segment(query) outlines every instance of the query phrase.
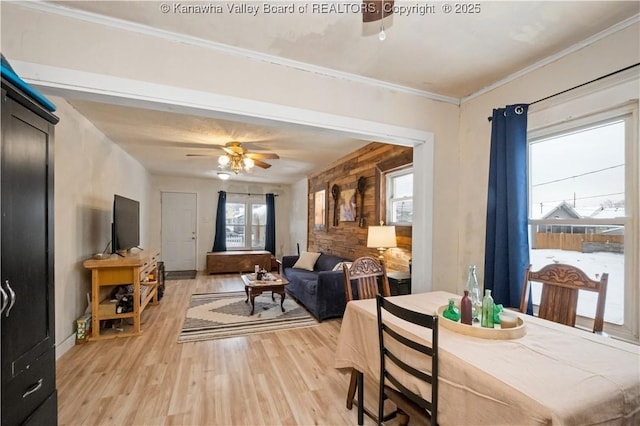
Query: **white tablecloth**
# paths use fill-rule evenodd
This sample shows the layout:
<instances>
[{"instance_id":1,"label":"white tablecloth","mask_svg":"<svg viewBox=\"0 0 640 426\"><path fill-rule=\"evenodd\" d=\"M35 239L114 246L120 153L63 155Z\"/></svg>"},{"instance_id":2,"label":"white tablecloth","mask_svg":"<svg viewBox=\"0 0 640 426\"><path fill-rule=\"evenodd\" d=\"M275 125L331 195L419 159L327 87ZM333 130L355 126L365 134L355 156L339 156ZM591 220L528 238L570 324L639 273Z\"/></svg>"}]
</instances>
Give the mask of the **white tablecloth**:
<instances>
[{"instance_id":1,"label":"white tablecloth","mask_svg":"<svg viewBox=\"0 0 640 426\"><path fill-rule=\"evenodd\" d=\"M444 425L506 424L511 425L540 424L571 425L606 424L640 425L640 347L634 345L530 316L520 314L526 326L526 336L512 340L493 340L471 337L440 327L440 371L439 424ZM379 355L375 299L349 302L343 318L336 354L335 368L355 368L365 373L365 388L376 386L379 372ZM452 297L461 297L445 292L428 293L391 297L395 303L413 310L433 314ZM406 334L418 340L430 341L429 331L402 321L398 324ZM373 412L377 412L377 407L367 407ZM427 396L428 389L422 389Z\"/></svg>"}]
</instances>

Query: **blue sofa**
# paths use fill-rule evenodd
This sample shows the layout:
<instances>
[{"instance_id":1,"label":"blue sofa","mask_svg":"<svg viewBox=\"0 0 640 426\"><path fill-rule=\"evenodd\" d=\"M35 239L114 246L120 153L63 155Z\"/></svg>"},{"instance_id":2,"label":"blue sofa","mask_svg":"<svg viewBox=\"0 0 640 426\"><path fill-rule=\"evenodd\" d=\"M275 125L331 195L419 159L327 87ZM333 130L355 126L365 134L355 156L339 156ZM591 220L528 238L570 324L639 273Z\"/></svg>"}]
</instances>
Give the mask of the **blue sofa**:
<instances>
[{"instance_id":1,"label":"blue sofa","mask_svg":"<svg viewBox=\"0 0 640 426\"><path fill-rule=\"evenodd\" d=\"M331 271L339 262L350 261L347 259L329 254L323 253L318 257L313 271L293 268L299 256L283 256L282 261L282 271L289 283L286 287L286 292L303 305L320 321L334 317L343 317L346 305L346 300L344 284L344 274L342 270Z\"/></svg>"}]
</instances>

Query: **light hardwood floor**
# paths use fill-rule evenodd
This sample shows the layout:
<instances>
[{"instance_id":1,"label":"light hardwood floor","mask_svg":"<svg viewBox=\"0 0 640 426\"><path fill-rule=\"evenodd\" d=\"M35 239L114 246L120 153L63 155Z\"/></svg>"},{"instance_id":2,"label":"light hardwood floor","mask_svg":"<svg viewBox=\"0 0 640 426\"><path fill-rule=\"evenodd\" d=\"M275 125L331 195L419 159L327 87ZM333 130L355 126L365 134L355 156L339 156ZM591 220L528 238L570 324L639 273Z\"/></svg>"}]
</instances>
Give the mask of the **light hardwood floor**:
<instances>
[{"instance_id":1,"label":"light hardwood floor","mask_svg":"<svg viewBox=\"0 0 640 426\"><path fill-rule=\"evenodd\" d=\"M218 340L178 344L177 340L191 293L235 291L244 289L239 276L199 274L195 280L167 281L165 295L160 305L147 308L142 317L143 335L136 337L120 338L77 345L61 357L57 363L58 412L60 425L351 425L357 425L356 406L350 412L344 405L349 376L333 368L333 357L340 328L340 319L327 320L315 327ZM369 418L365 417L365 425L376 424Z\"/></svg>"}]
</instances>

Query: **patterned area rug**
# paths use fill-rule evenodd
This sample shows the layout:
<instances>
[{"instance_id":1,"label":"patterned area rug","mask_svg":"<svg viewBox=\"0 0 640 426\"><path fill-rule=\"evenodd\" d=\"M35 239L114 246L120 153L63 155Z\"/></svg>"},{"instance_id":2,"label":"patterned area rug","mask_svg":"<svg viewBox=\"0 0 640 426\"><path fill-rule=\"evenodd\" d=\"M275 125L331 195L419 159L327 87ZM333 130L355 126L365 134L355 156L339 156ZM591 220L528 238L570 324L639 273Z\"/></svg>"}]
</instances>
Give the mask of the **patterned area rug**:
<instances>
[{"instance_id":1,"label":"patterned area rug","mask_svg":"<svg viewBox=\"0 0 640 426\"><path fill-rule=\"evenodd\" d=\"M178 342L181 343L212 339L217 339L296 328L313 326L319 323L301 306L290 297L286 297L284 303L285 312L282 312L280 305L280 295L275 294L275 303L271 297L271 293L267 292L255 298L255 315L249 316L251 308L250 303L245 303L246 297L245 291L237 292L193 294Z\"/></svg>"}]
</instances>

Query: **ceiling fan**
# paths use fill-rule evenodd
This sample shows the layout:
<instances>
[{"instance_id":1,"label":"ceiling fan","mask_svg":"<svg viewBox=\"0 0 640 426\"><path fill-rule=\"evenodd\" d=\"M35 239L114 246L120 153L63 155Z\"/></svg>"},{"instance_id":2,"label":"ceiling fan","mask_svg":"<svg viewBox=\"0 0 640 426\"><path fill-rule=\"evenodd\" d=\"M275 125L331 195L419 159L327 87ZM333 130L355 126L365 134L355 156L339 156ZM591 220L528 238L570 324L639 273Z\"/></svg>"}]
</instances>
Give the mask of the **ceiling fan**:
<instances>
[{"instance_id":1,"label":"ceiling fan","mask_svg":"<svg viewBox=\"0 0 640 426\"><path fill-rule=\"evenodd\" d=\"M394 0L383 1L381 0L363 0L363 5L362 9L363 17L363 23L372 22L383 19L393 14Z\"/></svg>"},{"instance_id":2,"label":"ceiling fan","mask_svg":"<svg viewBox=\"0 0 640 426\"><path fill-rule=\"evenodd\" d=\"M380 27L378 35L378 38L382 41L386 40L385 25L384 19L392 15L394 10L394 0L385 1L387 0L363 0L362 9L362 13L363 23L365 24L373 22L380 21ZM387 28L391 26L392 22L387 22Z\"/></svg>"},{"instance_id":3,"label":"ceiling fan","mask_svg":"<svg viewBox=\"0 0 640 426\"><path fill-rule=\"evenodd\" d=\"M218 162L220 170L225 170L232 171L235 175L244 171L248 172L255 166L267 169L272 165L260 160L265 159L279 159L280 157L274 153L253 153L242 147L240 142L234 141L226 143L221 149L226 152L218 157ZM211 156L206 154L187 154L187 156Z\"/></svg>"}]
</instances>

